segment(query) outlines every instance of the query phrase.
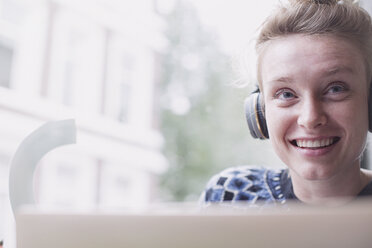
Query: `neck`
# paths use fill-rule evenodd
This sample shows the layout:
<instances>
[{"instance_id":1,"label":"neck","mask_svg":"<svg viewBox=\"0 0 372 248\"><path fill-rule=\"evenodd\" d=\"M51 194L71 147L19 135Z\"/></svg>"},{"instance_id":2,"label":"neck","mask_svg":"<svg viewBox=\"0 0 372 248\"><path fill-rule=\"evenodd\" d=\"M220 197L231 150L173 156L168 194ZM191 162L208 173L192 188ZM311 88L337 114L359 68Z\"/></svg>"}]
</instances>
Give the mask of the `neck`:
<instances>
[{"instance_id":1,"label":"neck","mask_svg":"<svg viewBox=\"0 0 372 248\"><path fill-rule=\"evenodd\" d=\"M294 192L298 199L305 203L312 205L335 206L345 204L355 198L358 194L368 183L371 179L371 173L364 170L360 170L359 161L345 172L339 173L328 179L322 180L309 180L301 178L294 172L290 169L290 174L291 174Z\"/></svg>"}]
</instances>

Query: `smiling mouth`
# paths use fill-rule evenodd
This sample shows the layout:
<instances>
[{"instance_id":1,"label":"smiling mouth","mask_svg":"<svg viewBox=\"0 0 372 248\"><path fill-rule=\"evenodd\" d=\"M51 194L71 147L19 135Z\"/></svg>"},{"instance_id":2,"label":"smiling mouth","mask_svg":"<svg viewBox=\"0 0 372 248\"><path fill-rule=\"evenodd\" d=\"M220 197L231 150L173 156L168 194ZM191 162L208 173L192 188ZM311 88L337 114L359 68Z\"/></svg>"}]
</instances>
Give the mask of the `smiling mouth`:
<instances>
[{"instance_id":1,"label":"smiling mouth","mask_svg":"<svg viewBox=\"0 0 372 248\"><path fill-rule=\"evenodd\" d=\"M337 143L340 139L340 137L333 137L331 138L327 138L315 140L309 140L297 139L290 141L291 144L297 147L304 149L318 149L328 147L333 145Z\"/></svg>"}]
</instances>

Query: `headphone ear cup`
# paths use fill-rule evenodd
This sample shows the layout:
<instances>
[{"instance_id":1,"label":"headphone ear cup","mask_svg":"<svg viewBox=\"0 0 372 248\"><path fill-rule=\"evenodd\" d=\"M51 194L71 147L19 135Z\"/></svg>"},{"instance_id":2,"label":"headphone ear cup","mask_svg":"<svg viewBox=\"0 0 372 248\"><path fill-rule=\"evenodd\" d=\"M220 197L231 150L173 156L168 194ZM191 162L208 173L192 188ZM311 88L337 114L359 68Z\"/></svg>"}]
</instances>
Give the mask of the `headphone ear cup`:
<instances>
[{"instance_id":1,"label":"headphone ear cup","mask_svg":"<svg viewBox=\"0 0 372 248\"><path fill-rule=\"evenodd\" d=\"M263 109L260 101L261 95L259 92L255 92L250 95L250 96L246 98L244 105L245 105L245 112L246 118L251 135L255 138L264 139L268 139L269 137L267 129L267 127Z\"/></svg>"}]
</instances>

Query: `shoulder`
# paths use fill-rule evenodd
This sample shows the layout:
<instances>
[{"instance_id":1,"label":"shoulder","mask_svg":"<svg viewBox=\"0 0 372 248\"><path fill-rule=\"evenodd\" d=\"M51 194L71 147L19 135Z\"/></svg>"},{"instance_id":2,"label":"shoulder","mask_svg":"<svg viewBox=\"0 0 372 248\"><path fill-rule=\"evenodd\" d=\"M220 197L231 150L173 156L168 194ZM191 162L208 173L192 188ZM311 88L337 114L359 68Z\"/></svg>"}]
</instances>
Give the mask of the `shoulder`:
<instances>
[{"instance_id":1,"label":"shoulder","mask_svg":"<svg viewBox=\"0 0 372 248\"><path fill-rule=\"evenodd\" d=\"M226 202L230 203L235 202L244 202L252 204L256 203L258 201L263 201L266 203L275 202L277 197L275 195L275 188L280 186L280 179L284 169L279 169L275 170L266 168L261 166L240 166L236 167L233 167L226 169L215 175L210 179L200 199L201 203L220 202Z\"/></svg>"}]
</instances>

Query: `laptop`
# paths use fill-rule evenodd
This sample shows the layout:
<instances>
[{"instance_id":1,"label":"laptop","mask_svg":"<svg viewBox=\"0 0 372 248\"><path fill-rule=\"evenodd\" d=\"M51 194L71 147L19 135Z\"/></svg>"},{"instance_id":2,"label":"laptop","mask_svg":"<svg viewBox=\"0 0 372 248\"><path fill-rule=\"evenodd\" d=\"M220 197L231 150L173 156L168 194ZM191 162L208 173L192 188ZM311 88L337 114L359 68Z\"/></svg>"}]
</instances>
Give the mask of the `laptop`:
<instances>
[{"instance_id":1,"label":"laptop","mask_svg":"<svg viewBox=\"0 0 372 248\"><path fill-rule=\"evenodd\" d=\"M290 208L270 208L262 210L237 208L213 208L204 210L166 209L151 211L125 212L93 211L63 211L45 210L36 208L20 210L16 216L16 226L17 248L100 248L104 247L117 248L121 247L134 248L162 248L166 247L185 248L201 248L252 247L256 248L267 247L305 248L323 247L352 248L350 247L367 248L372 248L372 201L365 202L337 208L316 208L291 206Z\"/></svg>"}]
</instances>

